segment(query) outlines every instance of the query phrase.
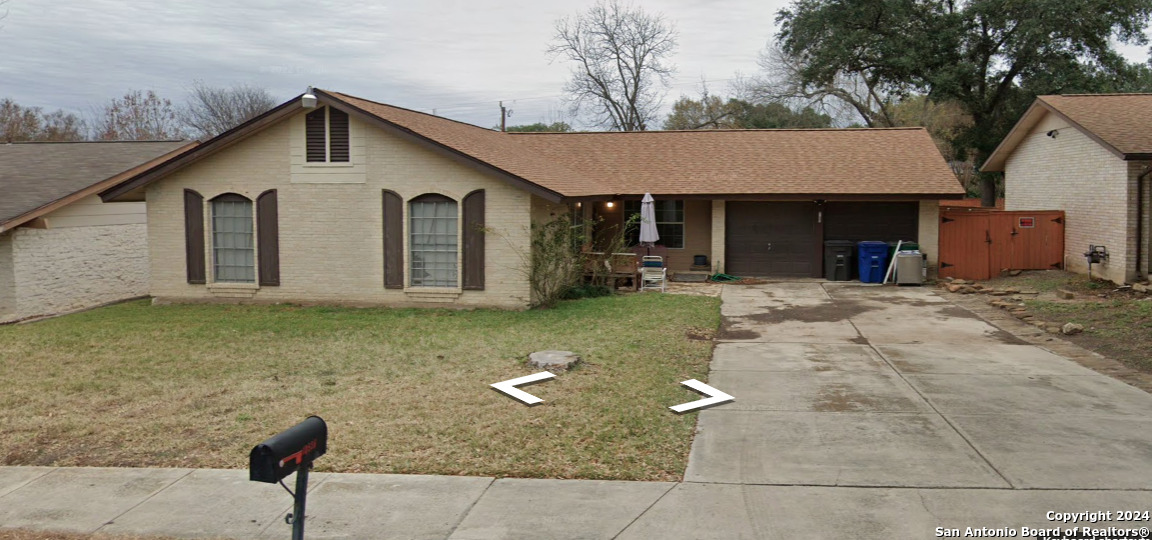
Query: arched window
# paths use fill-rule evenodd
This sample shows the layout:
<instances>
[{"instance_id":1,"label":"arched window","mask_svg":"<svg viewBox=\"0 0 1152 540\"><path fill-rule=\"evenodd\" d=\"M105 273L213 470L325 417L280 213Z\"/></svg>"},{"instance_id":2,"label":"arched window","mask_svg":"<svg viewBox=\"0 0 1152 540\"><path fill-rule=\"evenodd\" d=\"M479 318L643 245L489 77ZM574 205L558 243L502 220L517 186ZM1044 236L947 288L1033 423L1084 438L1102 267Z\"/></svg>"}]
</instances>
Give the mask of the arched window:
<instances>
[{"instance_id":1,"label":"arched window","mask_svg":"<svg viewBox=\"0 0 1152 540\"><path fill-rule=\"evenodd\" d=\"M458 268L457 259L458 247L457 204L455 200L438 194L426 194L409 201L409 219L410 285L414 287L458 287Z\"/></svg>"},{"instance_id":2,"label":"arched window","mask_svg":"<svg viewBox=\"0 0 1152 540\"><path fill-rule=\"evenodd\" d=\"M252 201L240 195L229 193L218 196L211 200L212 251L213 255L214 282L228 282L251 283L255 282L253 214Z\"/></svg>"}]
</instances>

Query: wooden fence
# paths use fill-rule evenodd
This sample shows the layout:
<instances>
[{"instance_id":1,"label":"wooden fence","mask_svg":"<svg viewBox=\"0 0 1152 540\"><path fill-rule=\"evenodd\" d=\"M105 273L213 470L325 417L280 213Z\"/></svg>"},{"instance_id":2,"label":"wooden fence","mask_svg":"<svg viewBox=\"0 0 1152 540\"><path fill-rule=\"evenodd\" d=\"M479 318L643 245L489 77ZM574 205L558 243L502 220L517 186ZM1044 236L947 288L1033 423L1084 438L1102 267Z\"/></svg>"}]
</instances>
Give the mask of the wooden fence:
<instances>
[{"instance_id":1,"label":"wooden fence","mask_svg":"<svg viewBox=\"0 0 1152 540\"><path fill-rule=\"evenodd\" d=\"M939 276L979 280L998 275L1004 270L1027 270L1063 268L1064 240L1064 211L1007 211L972 209L942 209L939 235L940 249L939 259L940 263Z\"/></svg>"}]
</instances>

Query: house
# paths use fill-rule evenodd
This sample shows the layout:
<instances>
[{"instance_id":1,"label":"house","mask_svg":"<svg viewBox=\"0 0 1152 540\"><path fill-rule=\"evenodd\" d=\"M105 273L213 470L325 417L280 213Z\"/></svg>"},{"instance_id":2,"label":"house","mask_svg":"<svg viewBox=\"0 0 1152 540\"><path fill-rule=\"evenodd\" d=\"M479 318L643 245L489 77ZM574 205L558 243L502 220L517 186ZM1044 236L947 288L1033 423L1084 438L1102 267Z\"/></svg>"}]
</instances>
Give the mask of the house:
<instances>
[{"instance_id":1,"label":"house","mask_svg":"<svg viewBox=\"0 0 1152 540\"><path fill-rule=\"evenodd\" d=\"M104 201L147 201L153 296L162 301L330 302L357 305L434 305L524 307L533 301L521 257L529 252L529 225L573 212L606 225L620 223L646 191L657 197L657 220L672 270L688 270L697 254L707 256L712 270L746 275L821 276L824 239L918 240L934 264L940 199L962 197L961 187L924 129L864 129L590 133L504 133L329 91L314 90L101 193Z\"/></svg>"},{"instance_id":2,"label":"house","mask_svg":"<svg viewBox=\"0 0 1152 540\"><path fill-rule=\"evenodd\" d=\"M1005 172L1006 210L1064 210L1066 218L1064 268L1081 273L1089 271L1085 254L1091 246L1105 246L1109 258L1092 267L1092 274L1122 284L1150 274L1152 254L1149 231L1152 160L1152 94L1096 94L1039 96L982 166L984 172Z\"/></svg>"},{"instance_id":3,"label":"house","mask_svg":"<svg viewBox=\"0 0 1152 540\"><path fill-rule=\"evenodd\" d=\"M80 142L0 144L0 323L65 312L147 294L149 265L147 259L145 209L142 203L104 203L96 194L190 147L189 142Z\"/></svg>"}]
</instances>

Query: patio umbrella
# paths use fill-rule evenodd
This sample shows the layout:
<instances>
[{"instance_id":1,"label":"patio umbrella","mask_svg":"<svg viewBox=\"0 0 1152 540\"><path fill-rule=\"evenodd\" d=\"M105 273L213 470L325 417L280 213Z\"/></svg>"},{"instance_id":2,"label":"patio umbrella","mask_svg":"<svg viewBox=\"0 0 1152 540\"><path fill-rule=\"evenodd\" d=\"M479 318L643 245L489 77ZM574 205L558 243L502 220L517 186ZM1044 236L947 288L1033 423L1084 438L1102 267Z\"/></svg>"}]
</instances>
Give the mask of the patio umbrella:
<instances>
[{"instance_id":1,"label":"patio umbrella","mask_svg":"<svg viewBox=\"0 0 1152 540\"><path fill-rule=\"evenodd\" d=\"M641 220L639 234L639 243L650 247L661 238L657 230L654 206L654 200L650 193L646 193L642 199L641 210Z\"/></svg>"}]
</instances>

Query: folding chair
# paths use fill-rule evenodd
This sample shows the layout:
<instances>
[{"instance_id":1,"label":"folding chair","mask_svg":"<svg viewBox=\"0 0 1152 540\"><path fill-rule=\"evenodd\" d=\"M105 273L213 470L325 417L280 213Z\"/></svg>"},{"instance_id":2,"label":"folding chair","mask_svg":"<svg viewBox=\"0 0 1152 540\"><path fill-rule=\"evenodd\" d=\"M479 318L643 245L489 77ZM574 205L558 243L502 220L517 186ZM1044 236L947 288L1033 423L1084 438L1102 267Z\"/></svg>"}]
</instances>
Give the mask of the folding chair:
<instances>
[{"instance_id":1,"label":"folding chair","mask_svg":"<svg viewBox=\"0 0 1152 540\"><path fill-rule=\"evenodd\" d=\"M664 267L663 258L659 256L644 256L642 258L640 271L641 275L641 285L640 290L657 289L664 293L665 291L667 268Z\"/></svg>"}]
</instances>

